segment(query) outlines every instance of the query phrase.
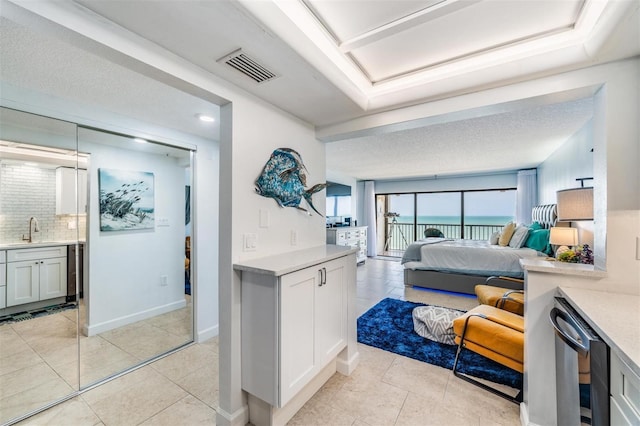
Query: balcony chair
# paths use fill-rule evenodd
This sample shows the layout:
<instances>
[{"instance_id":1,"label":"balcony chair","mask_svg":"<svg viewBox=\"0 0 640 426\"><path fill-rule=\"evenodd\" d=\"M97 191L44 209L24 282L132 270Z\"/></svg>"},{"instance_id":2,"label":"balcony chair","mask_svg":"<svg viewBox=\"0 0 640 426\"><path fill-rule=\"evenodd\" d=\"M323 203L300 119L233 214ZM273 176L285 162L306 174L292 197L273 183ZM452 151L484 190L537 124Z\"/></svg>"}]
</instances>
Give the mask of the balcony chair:
<instances>
[{"instance_id":1,"label":"balcony chair","mask_svg":"<svg viewBox=\"0 0 640 426\"><path fill-rule=\"evenodd\" d=\"M500 308L519 315L524 315L524 291L497 286L490 284L498 280L505 282L516 283L522 285L524 280L508 277L489 277L484 284L475 285L475 293L480 304L488 305Z\"/></svg>"},{"instance_id":2,"label":"balcony chair","mask_svg":"<svg viewBox=\"0 0 640 426\"><path fill-rule=\"evenodd\" d=\"M425 238L432 237L436 237L443 238L446 236L439 229L435 228L426 228L424 232L424 236Z\"/></svg>"},{"instance_id":3,"label":"balcony chair","mask_svg":"<svg viewBox=\"0 0 640 426\"><path fill-rule=\"evenodd\" d=\"M524 369L524 317L511 312L488 305L479 305L453 321L453 328L455 335L455 342L458 346L453 367L453 372L455 376L480 387L515 403L522 403L522 389L515 397L457 371L459 358L463 348L475 352L496 362L522 373Z\"/></svg>"}]
</instances>

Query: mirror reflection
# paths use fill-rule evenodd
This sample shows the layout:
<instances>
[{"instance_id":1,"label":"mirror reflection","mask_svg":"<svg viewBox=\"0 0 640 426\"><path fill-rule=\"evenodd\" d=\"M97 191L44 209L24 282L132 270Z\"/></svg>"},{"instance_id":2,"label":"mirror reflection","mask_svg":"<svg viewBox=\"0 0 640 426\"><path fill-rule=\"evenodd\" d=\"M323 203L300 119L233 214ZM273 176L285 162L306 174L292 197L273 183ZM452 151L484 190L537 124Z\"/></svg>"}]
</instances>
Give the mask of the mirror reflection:
<instances>
[{"instance_id":1,"label":"mirror reflection","mask_svg":"<svg viewBox=\"0 0 640 426\"><path fill-rule=\"evenodd\" d=\"M191 152L187 150L82 127L78 129L79 149L88 155L88 227L85 277L80 304L80 386L85 387L97 381L192 341L193 337L191 292L186 243L189 232L187 189L191 184Z\"/></svg>"},{"instance_id":2,"label":"mirror reflection","mask_svg":"<svg viewBox=\"0 0 640 426\"><path fill-rule=\"evenodd\" d=\"M148 141L135 142L132 138L0 107L0 423L10 421L62 399L78 391L193 341L193 325L190 266L192 151Z\"/></svg>"},{"instance_id":3,"label":"mirror reflection","mask_svg":"<svg viewBox=\"0 0 640 426\"><path fill-rule=\"evenodd\" d=\"M61 170L68 171L74 176L78 162L75 124L60 121L2 108L0 112L0 424L65 397L77 390L78 341L77 332L78 312L75 297L74 254L84 233L85 218L76 214L74 181L71 186L72 194L68 201L60 178ZM62 201L71 202L64 213L60 210Z\"/></svg>"}]
</instances>

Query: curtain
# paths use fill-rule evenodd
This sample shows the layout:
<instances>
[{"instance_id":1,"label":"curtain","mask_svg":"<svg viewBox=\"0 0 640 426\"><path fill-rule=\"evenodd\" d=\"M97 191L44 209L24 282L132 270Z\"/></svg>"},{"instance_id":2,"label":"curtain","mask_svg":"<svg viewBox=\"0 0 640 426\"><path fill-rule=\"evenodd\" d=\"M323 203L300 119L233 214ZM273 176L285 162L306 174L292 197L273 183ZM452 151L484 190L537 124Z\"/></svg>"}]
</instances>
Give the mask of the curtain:
<instances>
[{"instance_id":1,"label":"curtain","mask_svg":"<svg viewBox=\"0 0 640 426\"><path fill-rule=\"evenodd\" d=\"M531 169L527 170L522 170L518 171L517 178L516 209L516 222L519 223L530 224L532 221L531 214L533 207L537 205L537 173L536 169Z\"/></svg>"},{"instance_id":2,"label":"curtain","mask_svg":"<svg viewBox=\"0 0 640 426\"><path fill-rule=\"evenodd\" d=\"M377 253L376 242L377 238L376 227L376 208L375 203L376 201L374 181L364 181L364 225L368 226L367 233L367 256L371 257L375 257Z\"/></svg>"}]
</instances>

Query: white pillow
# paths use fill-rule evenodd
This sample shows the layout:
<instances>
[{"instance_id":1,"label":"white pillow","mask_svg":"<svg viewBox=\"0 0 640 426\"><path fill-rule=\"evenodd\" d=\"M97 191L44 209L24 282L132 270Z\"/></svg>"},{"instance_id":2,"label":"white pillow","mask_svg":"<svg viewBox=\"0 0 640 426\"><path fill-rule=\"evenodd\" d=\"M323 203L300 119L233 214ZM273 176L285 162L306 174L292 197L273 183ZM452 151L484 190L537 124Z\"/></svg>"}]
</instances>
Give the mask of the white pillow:
<instances>
[{"instance_id":1,"label":"white pillow","mask_svg":"<svg viewBox=\"0 0 640 426\"><path fill-rule=\"evenodd\" d=\"M497 232L492 233L488 240L489 244L492 245L497 245L499 240L500 235L500 231L495 231Z\"/></svg>"},{"instance_id":2,"label":"white pillow","mask_svg":"<svg viewBox=\"0 0 640 426\"><path fill-rule=\"evenodd\" d=\"M525 243L527 239L530 229L527 227L522 225L518 225L515 230L508 245L513 248L522 248Z\"/></svg>"}]
</instances>

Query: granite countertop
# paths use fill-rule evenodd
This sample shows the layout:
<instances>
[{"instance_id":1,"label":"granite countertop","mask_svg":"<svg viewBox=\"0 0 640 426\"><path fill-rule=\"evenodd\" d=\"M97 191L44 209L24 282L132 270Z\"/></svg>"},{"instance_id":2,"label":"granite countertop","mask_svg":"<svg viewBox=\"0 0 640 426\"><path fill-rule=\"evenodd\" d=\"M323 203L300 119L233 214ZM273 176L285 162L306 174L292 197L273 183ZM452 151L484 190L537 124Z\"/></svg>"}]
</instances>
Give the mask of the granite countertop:
<instances>
[{"instance_id":1,"label":"granite countertop","mask_svg":"<svg viewBox=\"0 0 640 426\"><path fill-rule=\"evenodd\" d=\"M357 249L345 246L329 245L319 246L276 255L243 261L233 265L235 270L251 272L275 276L279 276L341 257L349 254L356 253Z\"/></svg>"},{"instance_id":2,"label":"granite countertop","mask_svg":"<svg viewBox=\"0 0 640 426\"><path fill-rule=\"evenodd\" d=\"M640 376L640 296L576 288L559 287L559 291L611 348L636 374Z\"/></svg>"},{"instance_id":3,"label":"granite countertop","mask_svg":"<svg viewBox=\"0 0 640 426\"><path fill-rule=\"evenodd\" d=\"M0 243L0 250L21 249L33 248L48 247L64 245L70 245L78 243L82 244L86 243L81 240L60 240L58 241L38 241L30 243L26 242Z\"/></svg>"}]
</instances>

